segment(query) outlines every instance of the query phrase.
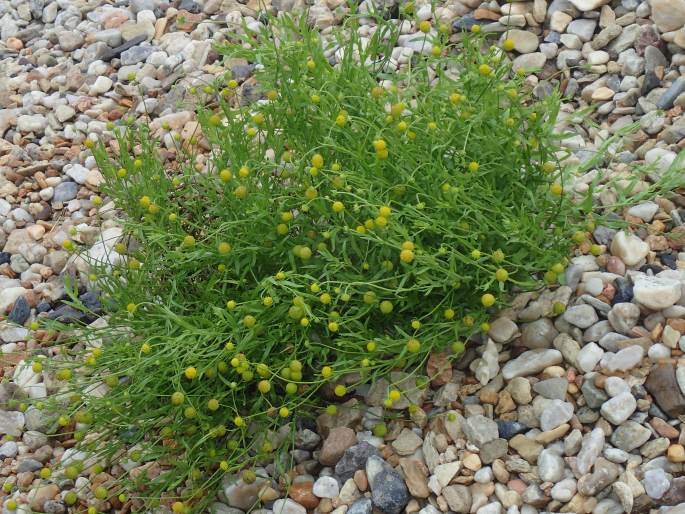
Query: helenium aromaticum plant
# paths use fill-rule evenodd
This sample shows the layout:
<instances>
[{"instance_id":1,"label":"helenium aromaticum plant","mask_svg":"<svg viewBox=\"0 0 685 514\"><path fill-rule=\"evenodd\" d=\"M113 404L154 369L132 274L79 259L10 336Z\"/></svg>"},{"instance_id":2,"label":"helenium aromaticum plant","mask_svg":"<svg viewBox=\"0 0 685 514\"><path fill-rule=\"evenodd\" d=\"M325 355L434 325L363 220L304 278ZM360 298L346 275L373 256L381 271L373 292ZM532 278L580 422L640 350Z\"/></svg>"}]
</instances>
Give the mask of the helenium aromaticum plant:
<instances>
[{"instance_id":1,"label":"helenium aromaticum plant","mask_svg":"<svg viewBox=\"0 0 685 514\"><path fill-rule=\"evenodd\" d=\"M123 213L124 235L113 248L119 262L111 269L93 267L92 287L100 291L107 324L80 328L74 338L65 338L55 372L66 398L60 419L63 432L75 432L87 465L125 463L121 474L101 482L98 499L131 501L137 509L163 504L178 512L203 512L224 475L241 473L245 481L255 480L254 468L275 458L288 470L289 428L300 417L336 417L340 403L354 395L356 386L390 378L384 405L393 416L415 415L414 389L428 387L425 364L430 352L444 351L456 359L469 341L486 331L493 310L507 300L507 291L556 282L573 239L584 237L570 222L576 209L563 193L564 179L553 129L560 99L555 94L538 101L512 70L504 48L491 47L481 35L469 35L454 48L446 45L448 35L426 27L425 43L431 49L398 72L389 71L397 27L381 22L373 36L363 40L350 23L330 43L295 19L272 20L268 33L249 33L219 50L227 56L243 58L258 66L250 94L229 76L199 90L201 133L178 144L179 166L166 169L148 126L123 125L116 129L118 153L110 156L102 144L91 148L105 177L103 192ZM210 150L207 164L197 158L202 146ZM392 378L400 376L411 382L411 387Z\"/></svg>"}]
</instances>

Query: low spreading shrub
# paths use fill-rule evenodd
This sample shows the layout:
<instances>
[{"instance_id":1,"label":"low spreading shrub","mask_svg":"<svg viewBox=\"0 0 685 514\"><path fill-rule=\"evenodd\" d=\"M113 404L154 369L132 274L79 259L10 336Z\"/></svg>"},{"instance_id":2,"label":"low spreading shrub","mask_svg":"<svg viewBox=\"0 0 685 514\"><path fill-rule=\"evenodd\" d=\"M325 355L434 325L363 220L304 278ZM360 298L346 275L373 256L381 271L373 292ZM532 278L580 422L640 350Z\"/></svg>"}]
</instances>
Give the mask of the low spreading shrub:
<instances>
[{"instance_id":1,"label":"low spreading shrub","mask_svg":"<svg viewBox=\"0 0 685 514\"><path fill-rule=\"evenodd\" d=\"M419 389L428 385L424 372L429 353L443 351L455 359L469 339L488 329L489 317L510 291L556 281L573 238L583 239L570 222L574 208L564 194L554 129L560 98L554 94L541 100L532 96L522 75L513 73L505 51L476 33L449 47L447 34L421 23L424 51L395 72L392 50L398 36L396 26L381 22L372 36L363 39L351 24L325 44L318 33L286 17L271 23L268 33L250 33L219 50L226 55L256 64L256 77L241 85L229 76L197 90L201 131L191 138L168 135L178 145L178 168L166 169L149 127L124 124L116 129L118 154L111 157L103 144L92 149L105 179L103 194L123 211L124 236L114 246L116 266L93 266L92 287L100 290L107 323L81 328L72 339L64 339L55 374L64 391L60 424L80 441L80 450L103 465L119 462L127 472L100 485L99 499L133 498L135 506L173 505L174 512L202 512L224 474L241 472L245 481L254 479L253 468L270 460L276 451L287 457L289 440L283 427L300 418L336 414L336 404L350 397L357 387L404 369ZM384 403L389 412L412 392L401 384L391 383ZM407 410L394 409L395 415L414 414L419 407L407 402ZM211 152L206 162L199 158L203 147ZM78 245L68 240L66 248L78 252Z\"/></svg>"}]
</instances>

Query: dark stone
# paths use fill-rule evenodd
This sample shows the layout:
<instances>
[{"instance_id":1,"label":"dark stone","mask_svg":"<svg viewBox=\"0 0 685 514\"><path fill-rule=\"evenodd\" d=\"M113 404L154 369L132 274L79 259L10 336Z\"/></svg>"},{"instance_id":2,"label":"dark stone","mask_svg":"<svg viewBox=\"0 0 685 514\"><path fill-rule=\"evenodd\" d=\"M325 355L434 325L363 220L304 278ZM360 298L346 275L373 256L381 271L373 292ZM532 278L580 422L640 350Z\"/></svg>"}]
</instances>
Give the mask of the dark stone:
<instances>
[{"instance_id":1,"label":"dark stone","mask_svg":"<svg viewBox=\"0 0 685 514\"><path fill-rule=\"evenodd\" d=\"M365 441L346 449L342 457L335 466L335 474L344 482L353 477L355 471L365 468L366 462L371 455L380 456L378 450L370 444Z\"/></svg>"},{"instance_id":2,"label":"dark stone","mask_svg":"<svg viewBox=\"0 0 685 514\"><path fill-rule=\"evenodd\" d=\"M28 302L24 296L21 296L15 301L13 306L8 317L9 321L11 321L19 325L23 325L26 322L30 315L30 307Z\"/></svg>"},{"instance_id":3,"label":"dark stone","mask_svg":"<svg viewBox=\"0 0 685 514\"><path fill-rule=\"evenodd\" d=\"M500 437L506 439L510 439L517 435L525 432L529 430L529 427L524 424L514 421L496 420Z\"/></svg>"},{"instance_id":4,"label":"dark stone","mask_svg":"<svg viewBox=\"0 0 685 514\"><path fill-rule=\"evenodd\" d=\"M631 282L627 279L623 278L617 278L614 282L614 286L616 290L612 303L612 305L619 303L631 303L633 296L633 286Z\"/></svg>"},{"instance_id":5,"label":"dark stone","mask_svg":"<svg viewBox=\"0 0 685 514\"><path fill-rule=\"evenodd\" d=\"M582 385L581 390L586 401L587 406L592 409L596 409L600 408L603 403L608 400L608 395L604 391L600 389L595 386L592 380L584 380Z\"/></svg>"},{"instance_id":6,"label":"dark stone","mask_svg":"<svg viewBox=\"0 0 685 514\"><path fill-rule=\"evenodd\" d=\"M646 273L650 271L654 274L660 273L664 269L660 266L655 264L645 264L639 268L639 271Z\"/></svg>"},{"instance_id":7,"label":"dark stone","mask_svg":"<svg viewBox=\"0 0 685 514\"><path fill-rule=\"evenodd\" d=\"M147 39L146 34L142 34L104 53L104 54L99 58L105 62L108 62L117 57L123 52L134 46L138 45Z\"/></svg>"},{"instance_id":8,"label":"dark stone","mask_svg":"<svg viewBox=\"0 0 685 514\"><path fill-rule=\"evenodd\" d=\"M455 32L470 32L472 27L475 25L484 25L491 22L488 20L476 20L472 14L467 14L453 22L452 27Z\"/></svg>"},{"instance_id":9,"label":"dark stone","mask_svg":"<svg viewBox=\"0 0 685 514\"><path fill-rule=\"evenodd\" d=\"M662 503L662 505L677 505L681 503L685 502L685 476L681 476L673 479L669 488L665 494L660 500Z\"/></svg>"},{"instance_id":10,"label":"dark stone","mask_svg":"<svg viewBox=\"0 0 685 514\"><path fill-rule=\"evenodd\" d=\"M678 257L672 253L667 253L665 252L658 255L662 263L666 266L671 269L676 269L677 267L676 262Z\"/></svg>"},{"instance_id":11,"label":"dark stone","mask_svg":"<svg viewBox=\"0 0 685 514\"><path fill-rule=\"evenodd\" d=\"M43 509L45 513L52 514L64 514L68 511L65 503L61 501L57 500L46 500L43 505Z\"/></svg>"},{"instance_id":12,"label":"dark stone","mask_svg":"<svg viewBox=\"0 0 685 514\"><path fill-rule=\"evenodd\" d=\"M675 100L681 93L685 92L685 77L678 77L666 91L662 95L657 102L657 108L664 110L670 109L673 105Z\"/></svg>"},{"instance_id":13,"label":"dark stone","mask_svg":"<svg viewBox=\"0 0 685 514\"><path fill-rule=\"evenodd\" d=\"M347 514L371 514L372 510L372 502L370 498L363 497L353 502L347 510Z\"/></svg>"},{"instance_id":14,"label":"dark stone","mask_svg":"<svg viewBox=\"0 0 685 514\"><path fill-rule=\"evenodd\" d=\"M198 14L201 10L199 4L193 0L180 0L178 7L179 10L185 10L193 14Z\"/></svg>"},{"instance_id":15,"label":"dark stone","mask_svg":"<svg viewBox=\"0 0 685 514\"><path fill-rule=\"evenodd\" d=\"M0 265L10 263L11 255L9 252L0 252Z\"/></svg>"},{"instance_id":16,"label":"dark stone","mask_svg":"<svg viewBox=\"0 0 685 514\"><path fill-rule=\"evenodd\" d=\"M100 301L100 297L98 292L94 291L89 291L80 295L79 298L80 301L86 309L96 314L97 314L102 312L102 305Z\"/></svg>"},{"instance_id":17,"label":"dark stone","mask_svg":"<svg viewBox=\"0 0 685 514\"><path fill-rule=\"evenodd\" d=\"M617 230L605 226L597 226L593 232L593 236L596 242L601 245L610 245L614 237L617 232Z\"/></svg>"},{"instance_id":18,"label":"dark stone","mask_svg":"<svg viewBox=\"0 0 685 514\"><path fill-rule=\"evenodd\" d=\"M641 95L644 96L654 89L660 86L661 81L654 72L648 72L644 75L644 79L641 91Z\"/></svg>"},{"instance_id":19,"label":"dark stone","mask_svg":"<svg viewBox=\"0 0 685 514\"><path fill-rule=\"evenodd\" d=\"M243 64L237 64L231 67L231 74L233 78L238 81L243 81L251 76L254 71L255 66L250 64L245 65Z\"/></svg>"},{"instance_id":20,"label":"dark stone","mask_svg":"<svg viewBox=\"0 0 685 514\"><path fill-rule=\"evenodd\" d=\"M385 514L400 514L409 501L410 497L405 481L398 472L391 467L380 457L371 457L381 462L384 468L374 476L369 482L372 494L371 500L374 506L380 511Z\"/></svg>"},{"instance_id":21,"label":"dark stone","mask_svg":"<svg viewBox=\"0 0 685 514\"><path fill-rule=\"evenodd\" d=\"M41 301L36 307L36 312L39 313L48 312L52 309L51 304L45 301Z\"/></svg>"},{"instance_id":22,"label":"dark stone","mask_svg":"<svg viewBox=\"0 0 685 514\"><path fill-rule=\"evenodd\" d=\"M550 31L544 39L544 42L549 43L556 43L556 44L560 43L560 41L561 33L554 31Z\"/></svg>"},{"instance_id":23,"label":"dark stone","mask_svg":"<svg viewBox=\"0 0 685 514\"><path fill-rule=\"evenodd\" d=\"M675 366L672 364L660 364L653 367L644 385L647 390L652 396L661 409L672 418L685 414L685 396L683 396L676 379Z\"/></svg>"},{"instance_id":24,"label":"dark stone","mask_svg":"<svg viewBox=\"0 0 685 514\"><path fill-rule=\"evenodd\" d=\"M47 315L49 319L59 321L59 322L68 324L73 323L88 323L94 321L96 317L88 314L88 313L78 310L69 305L61 305Z\"/></svg>"}]
</instances>

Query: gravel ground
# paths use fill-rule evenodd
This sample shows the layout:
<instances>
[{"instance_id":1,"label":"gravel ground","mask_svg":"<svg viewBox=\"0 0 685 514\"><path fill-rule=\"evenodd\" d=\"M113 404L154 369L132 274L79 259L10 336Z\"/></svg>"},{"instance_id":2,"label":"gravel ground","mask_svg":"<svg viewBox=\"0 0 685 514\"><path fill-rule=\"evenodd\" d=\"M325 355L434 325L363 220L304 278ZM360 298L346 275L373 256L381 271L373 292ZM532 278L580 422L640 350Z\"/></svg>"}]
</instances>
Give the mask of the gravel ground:
<instances>
[{"instance_id":1,"label":"gravel ground","mask_svg":"<svg viewBox=\"0 0 685 514\"><path fill-rule=\"evenodd\" d=\"M253 485L227 476L212 511L217 514L240 514L256 506L263 513L382 514L455 512L483 514L557 512L616 514L627 512L685 513L685 428L680 420L685 413L685 293L685 197L676 191L620 212L632 229L619 232L599 225L592 235L601 255L589 255L589 241L572 258L564 287L519 296L493 323L488 339L470 347L454 369L437 353L430 359L427 375L443 370L426 391L410 393L422 408L410 422L391 422L383 439L371 433L382 414L389 384L382 381L358 391L334 418L324 415L298 431L293 485L286 494L268 466ZM15 487L1 501L16 500L20 512L66 513L65 494L76 491L81 509L92 505L102 512L128 512L134 505L99 502L91 493L104 476L87 469L74 481L56 473L48 479L39 478L39 470L74 457L73 441L60 436L51 418L33 406L23 413L9 408L10 398L43 398L58 391L52 378L23 364L28 354L51 351L28 327L37 315L63 319L79 315L60 301L64 296L63 274L88 272L85 263L69 257L60 245L69 236L94 258L101 258L120 233L107 202L99 210L91 201L103 179L82 143L87 137L109 139L108 124L126 117L151 118L153 131L167 125L183 139L189 139L197 127L188 90L230 70L246 90L251 84L251 65L240 61L222 62L211 46L231 32L262 27L258 11L295 12L308 8L308 19L325 33L351 13L348 2L333 0L306 5L302 0L247 1L225 0L133 1L9 0L0 3L0 310L1 368L0 401L8 410L0 410L0 476ZM594 190L597 205L613 204L617 193L605 184L611 179L631 178L634 164L650 163L652 177L668 169L685 143L685 0L562 0L507 3L453 0L444 2L415 1L416 18L449 25L455 37L476 23L486 32L514 40L514 67L542 70L526 78L538 96L548 95L556 85L566 94L559 129L570 133L562 142L569 151L568 165L593 162L588 171L578 174L570 188L582 194L599 175L601 185ZM415 24L404 21L392 64L405 67L415 52L429 50ZM379 8L391 19L397 16L396 0L365 0L356 8L361 14ZM641 129L616 143L609 138L635 122ZM85 290L81 299L96 310L99 299ZM413 382L400 374L390 378L409 390ZM362 19L362 36L373 31L372 19ZM567 307L563 315L553 316L555 302ZM172 160L175 146L169 138L165 155ZM116 467L107 471L113 475L136 472ZM599 159L596 154L606 141L611 141Z\"/></svg>"}]
</instances>

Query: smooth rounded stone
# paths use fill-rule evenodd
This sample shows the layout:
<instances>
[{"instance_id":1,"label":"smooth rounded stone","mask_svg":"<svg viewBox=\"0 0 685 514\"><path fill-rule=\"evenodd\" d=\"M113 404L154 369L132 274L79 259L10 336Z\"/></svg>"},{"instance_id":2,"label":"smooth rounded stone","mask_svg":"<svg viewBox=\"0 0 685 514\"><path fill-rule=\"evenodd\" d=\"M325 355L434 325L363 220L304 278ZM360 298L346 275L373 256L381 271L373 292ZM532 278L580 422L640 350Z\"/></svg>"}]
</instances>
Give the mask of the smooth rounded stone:
<instances>
[{"instance_id":1,"label":"smooth rounded stone","mask_svg":"<svg viewBox=\"0 0 685 514\"><path fill-rule=\"evenodd\" d=\"M472 495L470 490L466 485L456 484L444 488L442 491L442 495L445 499L450 509L457 514L469 514L472 504Z\"/></svg>"},{"instance_id":2,"label":"smooth rounded stone","mask_svg":"<svg viewBox=\"0 0 685 514\"><path fill-rule=\"evenodd\" d=\"M625 303L616 303L608 313L608 320L612 327L618 332L622 334L629 334L632 329L637 325L640 317L640 310L638 306L632 303L623 302Z\"/></svg>"},{"instance_id":3,"label":"smooth rounded stone","mask_svg":"<svg viewBox=\"0 0 685 514\"><path fill-rule=\"evenodd\" d=\"M681 298L681 285L679 281L674 279L659 277L642 276L637 278L633 288L634 300L644 306L652 310L661 310L672 306Z\"/></svg>"},{"instance_id":4,"label":"smooth rounded stone","mask_svg":"<svg viewBox=\"0 0 685 514\"><path fill-rule=\"evenodd\" d=\"M577 487L576 479L570 478L562 480L558 481L552 488L550 492L552 498L557 501L565 503L571 500L576 493Z\"/></svg>"},{"instance_id":5,"label":"smooth rounded stone","mask_svg":"<svg viewBox=\"0 0 685 514\"><path fill-rule=\"evenodd\" d=\"M586 292L594 296L601 294L604 288L604 284L600 277L592 277L585 282L585 288Z\"/></svg>"},{"instance_id":6,"label":"smooth rounded stone","mask_svg":"<svg viewBox=\"0 0 685 514\"><path fill-rule=\"evenodd\" d=\"M655 170L657 174L661 174L667 171L671 166L678 155L674 152L661 148L652 148L646 152L644 158L646 163L655 166ZM684 85L685 81L683 81Z\"/></svg>"},{"instance_id":7,"label":"smooth rounded stone","mask_svg":"<svg viewBox=\"0 0 685 514\"><path fill-rule=\"evenodd\" d=\"M625 380L619 377L611 376L606 378L604 386L604 389L611 398L625 392L630 392L630 387Z\"/></svg>"},{"instance_id":8,"label":"smooth rounded stone","mask_svg":"<svg viewBox=\"0 0 685 514\"><path fill-rule=\"evenodd\" d=\"M12 441L4 442L0 447L0 458L4 459L5 458L13 458L17 455L18 451L18 446L16 442Z\"/></svg>"},{"instance_id":9,"label":"smooth rounded stone","mask_svg":"<svg viewBox=\"0 0 685 514\"><path fill-rule=\"evenodd\" d=\"M371 499L366 497L362 497L353 502L349 507L346 512L348 514L371 514L373 509L373 505Z\"/></svg>"},{"instance_id":10,"label":"smooth rounded stone","mask_svg":"<svg viewBox=\"0 0 685 514\"><path fill-rule=\"evenodd\" d=\"M320 498L335 498L338 496L340 488L338 483L336 479L332 477L328 476L321 476L314 482L312 490L313 494Z\"/></svg>"},{"instance_id":11,"label":"smooth rounded stone","mask_svg":"<svg viewBox=\"0 0 685 514\"><path fill-rule=\"evenodd\" d=\"M288 498L284 499L278 499L274 502L273 509L274 512L278 512L280 514L306 514L307 512L306 508L294 501Z\"/></svg>"},{"instance_id":12,"label":"smooth rounded stone","mask_svg":"<svg viewBox=\"0 0 685 514\"><path fill-rule=\"evenodd\" d=\"M604 5L610 2L607 0L568 0L572 5L581 12L593 11L599 8Z\"/></svg>"},{"instance_id":13,"label":"smooth rounded stone","mask_svg":"<svg viewBox=\"0 0 685 514\"><path fill-rule=\"evenodd\" d=\"M515 71L522 70L529 72L542 69L547 59L543 53L539 52L533 52L535 53L523 54L515 58L512 64L512 69Z\"/></svg>"},{"instance_id":14,"label":"smooth rounded stone","mask_svg":"<svg viewBox=\"0 0 685 514\"><path fill-rule=\"evenodd\" d=\"M479 447L490 441L496 440L499 436L497 424L495 421L482 415L468 416L462 424L462 429L468 440L472 443Z\"/></svg>"},{"instance_id":15,"label":"smooth rounded stone","mask_svg":"<svg viewBox=\"0 0 685 514\"><path fill-rule=\"evenodd\" d=\"M250 484L245 483L242 479L237 479L231 476L225 476L221 483L220 497L231 507L240 509L247 512L257 501L259 492L266 482L264 478L258 477L256 481Z\"/></svg>"},{"instance_id":16,"label":"smooth rounded stone","mask_svg":"<svg viewBox=\"0 0 685 514\"><path fill-rule=\"evenodd\" d=\"M65 203L76 198L79 188L78 184L74 182L70 181L63 181L57 185L54 189L53 202L58 203Z\"/></svg>"},{"instance_id":17,"label":"smooth rounded stone","mask_svg":"<svg viewBox=\"0 0 685 514\"><path fill-rule=\"evenodd\" d=\"M620 231L613 236L610 248L611 254L618 257L628 266L635 266L644 260L649 252L649 245L633 234L629 234L624 231Z\"/></svg>"},{"instance_id":18,"label":"smooth rounded stone","mask_svg":"<svg viewBox=\"0 0 685 514\"><path fill-rule=\"evenodd\" d=\"M588 373L594 370L597 365L601 360L604 354L604 350L595 343L591 342L582 347L582 351L579 352L576 358L576 362L581 371Z\"/></svg>"},{"instance_id":19,"label":"smooth rounded stone","mask_svg":"<svg viewBox=\"0 0 685 514\"><path fill-rule=\"evenodd\" d=\"M563 319L570 324L582 329L585 329L591 326L599 320L598 316L593 306L581 304L570 307L563 313Z\"/></svg>"},{"instance_id":20,"label":"smooth rounded stone","mask_svg":"<svg viewBox=\"0 0 685 514\"><path fill-rule=\"evenodd\" d=\"M554 349L527 350L517 358L506 363L502 369L502 375L506 381L514 378L536 374L548 367L561 363L563 359L561 352Z\"/></svg>"},{"instance_id":21,"label":"smooth rounded stone","mask_svg":"<svg viewBox=\"0 0 685 514\"><path fill-rule=\"evenodd\" d=\"M531 389L531 385L528 379L521 377L516 377L510 381L506 388L506 389L511 395L513 400L519 405L524 405L529 404L532 400Z\"/></svg>"},{"instance_id":22,"label":"smooth rounded stone","mask_svg":"<svg viewBox=\"0 0 685 514\"><path fill-rule=\"evenodd\" d=\"M611 435L611 444L624 451L629 452L641 446L651 438L652 432L646 427L633 421L626 421L626 422L617 427Z\"/></svg>"},{"instance_id":23,"label":"smooth rounded stone","mask_svg":"<svg viewBox=\"0 0 685 514\"><path fill-rule=\"evenodd\" d=\"M618 371L627 371L633 368L640 363L644 356L644 347L637 345L631 345L615 353L611 352L606 352L603 357L600 363L601 367L606 369L611 372Z\"/></svg>"},{"instance_id":24,"label":"smooth rounded stone","mask_svg":"<svg viewBox=\"0 0 685 514\"><path fill-rule=\"evenodd\" d=\"M554 483L558 482L563 477L564 466L564 462L563 458L552 450L548 449L543 449L537 459L538 473L542 480Z\"/></svg>"},{"instance_id":25,"label":"smooth rounded stone","mask_svg":"<svg viewBox=\"0 0 685 514\"><path fill-rule=\"evenodd\" d=\"M603 450L602 455L608 460L615 463L622 463L626 462L630 458L630 454L623 450L616 448L608 447Z\"/></svg>"},{"instance_id":26,"label":"smooth rounded stone","mask_svg":"<svg viewBox=\"0 0 685 514\"><path fill-rule=\"evenodd\" d=\"M608 52L601 50L597 50L592 52L587 56L587 60L588 64L595 66L595 65L599 65L606 64L610 59Z\"/></svg>"},{"instance_id":27,"label":"smooth rounded stone","mask_svg":"<svg viewBox=\"0 0 685 514\"><path fill-rule=\"evenodd\" d=\"M628 214L639 218L646 222L651 222L660 207L654 202L645 202L634 206L628 209Z\"/></svg>"},{"instance_id":28,"label":"smooth rounded stone","mask_svg":"<svg viewBox=\"0 0 685 514\"><path fill-rule=\"evenodd\" d=\"M658 343L651 346L648 351L648 357L653 361L659 361L663 359L668 359L671 355L671 348L659 343Z\"/></svg>"},{"instance_id":29,"label":"smooth rounded stone","mask_svg":"<svg viewBox=\"0 0 685 514\"><path fill-rule=\"evenodd\" d=\"M592 38L597 24L596 20L581 18L571 21L566 29L567 33L577 36L582 42L589 42Z\"/></svg>"},{"instance_id":30,"label":"smooth rounded stone","mask_svg":"<svg viewBox=\"0 0 685 514\"><path fill-rule=\"evenodd\" d=\"M568 49L574 50L578 50L582 48L583 43L579 37L573 34L562 34L560 37L560 41L562 45Z\"/></svg>"},{"instance_id":31,"label":"smooth rounded stone","mask_svg":"<svg viewBox=\"0 0 685 514\"><path fill-rule=\"evenodd\" d=\"M621 342L629 339L629 337L625 335L614 332L610 332L601 337L598 344L607 351L614 351L618 350L618 344Z\"/></svg>"},{"instance_id":32,"label":"smooth rounded stone","mask_svg":"<svg viewBox=\"0 0 685 514\"><path fill-rule=\"evenodd\" d=\"M546 318L541 318L537 320L523 325L521 333L521 344L526 347L532 349L549 348L556 337L559 333L550 319Z\"/></svg>"},{"instance_id":33,"label":"smooth rounded stone","mask_svg":"<svg viewBox=\"0 0 685 514\"><path fill-rule=\"evenodd\" d=\"M536 51L539 44L538 37L531 32L523 30L511 29L503 34L502 41L509 38L514 44L514 49L521 54L529 54Z\"/></svg>"},{"instance_id":34,"label":"smooth rounded stone","mask_svg":"<svg viewBox=\"0 0 685 514\"><path fill-rule=\"evenodd\" d=\"M579 473L584 474L588 473L601 453L604 445L605 440L604 431L599 427L594 429L583 437L581 448L577 456L576 465Z\"/></svg>"},{"instance_id":35,"label":"smooth rounded stone","mask_svg":"<svg viewBox=\"0 0 685 514\"><path fill-rule=\"evenodd\" d=\"M603 403L600 411L602 415L606 420L615 425L620 425L626 421L633 413L637 407L637 403L634 397L631 393L622 393L612 398Z\"/></svg>"},{"instance_id":36,"label":"smooth rounded stone","mask_svg":"<svg viewBox=\"0 0 685 514\"><path fill-rule=\"evenodd\" d=\"M662 498L666 492L670 488L672 477L661 468L656 468L645 471L642 483L648 496L653 499L658 500Z\"/></svg>"},{"instance_id":37,"label":"smooth rounded stone","mask_svg":"<svg viewBox=\"0 0 685 514\"><path fill-rule=\"evenodd\" d=\"M372 502L375 507L385 514L399 514L411 499L405 482L398 472L396 471L381 458L371 455L367 461L366 467L367 475L372 494ZM369 468L381 468L378 472Z\"/></svg>"},{"instance_id":38,"label":"smooth rounded stone","mask_svg":"<svg viewBox=\"0 0 685 514\"><path fill-rule=\"evenodd\" d=\"M490 324L490 328L488 335L497 343L503 344L509 342L520 334L517 324L509 318L503 317L499 317Z\"/></svg>"},{"instance_id":39,"label":"smooth rounded stone","mask_svg":"<svg viewBox=\"0 0 685 514\"><path fill-rule=\"evenodd\" d=\"M551 400L546 406L540 417L540 428L544 431L549 431L569 421L573 417L574 409L573 404L569 402L565 402L561 400Z\"/></svg>"}]
</instances>

